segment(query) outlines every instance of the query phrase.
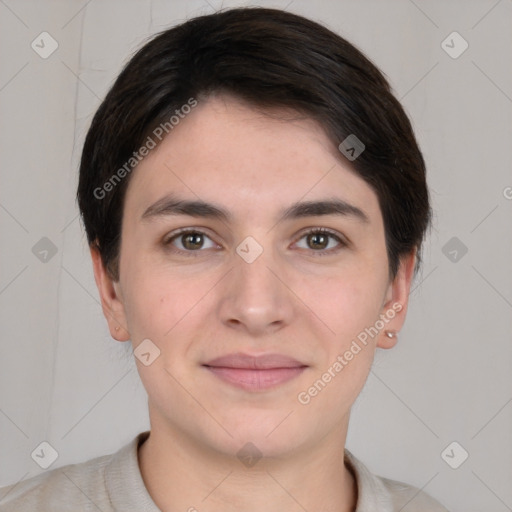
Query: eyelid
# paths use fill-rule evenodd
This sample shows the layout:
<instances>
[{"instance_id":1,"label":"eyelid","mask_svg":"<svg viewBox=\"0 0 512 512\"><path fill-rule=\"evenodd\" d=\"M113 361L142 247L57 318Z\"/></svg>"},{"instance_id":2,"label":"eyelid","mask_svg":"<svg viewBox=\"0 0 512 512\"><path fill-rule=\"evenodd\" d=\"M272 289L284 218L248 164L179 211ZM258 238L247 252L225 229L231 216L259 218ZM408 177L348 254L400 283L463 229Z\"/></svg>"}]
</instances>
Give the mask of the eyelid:
<instances>
[{"instance_id":1,"label":"eyelid","mask_svg":"<svg viewBox=\"0 0 512 512\"><path fill-rule=\"evenodd\" d=\"M219 246L221 246L214 239L207 228L201 227L192 227L180 228L165 236L162 241L164 247L171 246L173 240L177 238L181 235L191 233L196 233L201 234L206 236L214 243ZM202 252L201 250L193 251L184 251L181 249L175 247L172 249L176 252L189 253L197 253Z\"/></svg>"},{"instance_id":2,"label":"eyelid","mask_svg":"<svg viewBox=\"0 0 512 512\"><path fill-rule=\"evenodd\" d=\"M320 226L313 226L315 227L305 228L305 230L300 233L299 237L301 238L306 235L312 233L319 233L317 232L329 234L336 238L341 242L348 243L348 241L344 235L340 233L333 229Z\"/></svg>"},{"instance_id":3,"label":"eyelid","mask_svg":"<svg viewBox=\"0 0 512 512\"><path fill-rule=\"evenodd\" d=\"M334 248L317 250L309 249L303 249L316 256L320 256L333 254L350 245L349 241L345 236L338 232L329 228L318 226L303 229L295 240L294 244L309 234L316 234L318 233L325 234L333 238L338 242L338 246ZM201 234L207 236L215 245L220 246L209 233L208 229L204 227L198 227L190 226L185 228L180 228L165 236L162 243L167 248L172 246L172 241L184 234L191 233ZM176 253L198 255L204 251L204 249L200 249L193 251L180 249L174 246L168 250Z\"/></svg>"},{"instance_id":4,"label":"eyelid","mask_svg":"<svg viewBox=\"0 0 512 512\"><path fill-rule=\"evenodd\" d=\"M306 228L306 230L301 232L297 238L295 243L310 234L314 234L319 233L328 235L333 238L337 240L338 244L337 248L333 248L325 250L312 250L308 251L316 255L327 255L336 253L343 248L350 245L349 240L345 236L338 232L329 228L317 226L318 227L314 227Z\"/></svg>"}]
</instances>

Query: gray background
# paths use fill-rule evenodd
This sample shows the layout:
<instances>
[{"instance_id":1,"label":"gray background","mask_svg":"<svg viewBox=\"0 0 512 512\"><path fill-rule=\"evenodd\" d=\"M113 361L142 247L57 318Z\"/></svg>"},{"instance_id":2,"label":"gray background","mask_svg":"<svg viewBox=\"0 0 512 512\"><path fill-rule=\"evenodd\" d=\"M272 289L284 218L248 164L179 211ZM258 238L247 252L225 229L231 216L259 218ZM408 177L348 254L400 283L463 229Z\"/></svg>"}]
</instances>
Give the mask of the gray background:
<instances>
[{"instance_id":1,"label":"gray background","mask_svg":"<svg viewBox=\"0 0 512 512\"><path fill-rule=\"evenodd\" d=\"M442 501L451 511L512 511L512 271L512 181L511 166L512 52L511 1L316 1L286 0L251 4L284 8L322 22L358 46L384 71L411 118L426 159L435 215L434 226L425 246L423 268L414 285L408 318L396 349L379 352L365 388L353 409L347 447L376 473L416 485ZM89 256L74 198L81 145L92 115L124 62L149 35L193 16L212 12L222 4L213 0L175 1L0 1L0 74L1 154L0 221L1 236L0 299L1 330L0 377L0 486L44 472L29 455L43 441L48 441L59 454L52 468L112 452L148 426L145 394L126 346L111 339L100 306ZM60 44L51 56L43 60L30 44L45 30ZM458 469L452 469L440 455L455 440L470 456ZM455 60L440 45L455 30L469 43L469 48ZM43 236L51 240L58 252L44 256L38 243ZM461 447L449 452L452 463L461 459ZM246 3L224 1L224 7ZM457 51L461 41L450 43Z\"/></svg>"}]
</instances>

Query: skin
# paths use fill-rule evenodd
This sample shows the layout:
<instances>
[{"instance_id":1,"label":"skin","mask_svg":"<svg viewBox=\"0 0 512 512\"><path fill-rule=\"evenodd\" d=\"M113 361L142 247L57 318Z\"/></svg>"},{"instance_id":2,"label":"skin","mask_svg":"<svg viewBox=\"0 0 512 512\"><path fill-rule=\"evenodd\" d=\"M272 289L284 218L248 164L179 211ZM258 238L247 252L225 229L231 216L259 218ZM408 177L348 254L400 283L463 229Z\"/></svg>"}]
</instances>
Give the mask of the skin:
<instances>
[{"instance_id":1,"label":"skin","mask_svg":"<svg viewBox=\"0 0 512 512\"><path fill-rule=\"evenodd\" d=\"M151 435L139 449L139 466L148 491L161 510L238 511L316 510L346 512L355 510L357 492L354 477L342 462L350 411L368 376L376 348L391 348L396 342L381 331L305 406L297 400L298 393L308 389L350 346L356 336L399 302L403 308L387 323L385 329L399 331L405 319L415 257L414 253L403 258L396 278L389 278L383 221L376 194L353 170L316 122L281 112L282 119L273 118L232 97L217 95L203 101L137 166L131 177L124 204L119 282L109 279L96 249L91 248L96 282L112 336L119 341L131 341L134 349L147 337L160 349L160 355L147 367L136 358L139 373L148 395ZM208 360L233 352L286 354L309 366L297 377L266 392L250 392L228 385L203 367ZM170 191L186 199L210 201L228 210L233 218L231 222L183 215L141 220L142 212ZM352 216L329 215L278 221L278 212L294 202L331 198L340 198L365 211L369 223ZM303 233L308 228L329 228L348 243L343 246L334 238L320 248ZM263 253L252 263L245 262L235 249L249 235L263 247ZM182 235L165 247L164 242L179 228L193 227L206 234L192 250ZM236 453L249 441L263 454L252 468L241 463Z\"/></svg>"}]
</instances>

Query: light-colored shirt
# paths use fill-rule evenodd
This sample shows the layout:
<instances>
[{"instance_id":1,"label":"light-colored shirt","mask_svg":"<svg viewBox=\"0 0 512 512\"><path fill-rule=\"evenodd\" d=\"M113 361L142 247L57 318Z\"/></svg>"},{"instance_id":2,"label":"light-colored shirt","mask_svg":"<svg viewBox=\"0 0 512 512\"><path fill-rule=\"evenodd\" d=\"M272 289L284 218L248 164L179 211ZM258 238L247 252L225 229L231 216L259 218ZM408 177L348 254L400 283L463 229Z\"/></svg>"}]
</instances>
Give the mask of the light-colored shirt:
<instances>
[{"instance_id":1,"label":"light-colored shirt","mask_svg":"<svg viewBox=\"0 0 512 512\"><path fill-rule=\"evenodd\" d=\"M66 465L35 476L21 482L0 489L0 512L78 512L85 511L108 512L161 512L152 499L144 484L138 463L138 446L148 438L149 431L141 433L115 453L95 458L82 463ZM407 484L374 475L349 450L345 449L345 462L356 477L358 493L356 512L449 512L444 507L425 493Z\"/></svg>"}]
</instances>

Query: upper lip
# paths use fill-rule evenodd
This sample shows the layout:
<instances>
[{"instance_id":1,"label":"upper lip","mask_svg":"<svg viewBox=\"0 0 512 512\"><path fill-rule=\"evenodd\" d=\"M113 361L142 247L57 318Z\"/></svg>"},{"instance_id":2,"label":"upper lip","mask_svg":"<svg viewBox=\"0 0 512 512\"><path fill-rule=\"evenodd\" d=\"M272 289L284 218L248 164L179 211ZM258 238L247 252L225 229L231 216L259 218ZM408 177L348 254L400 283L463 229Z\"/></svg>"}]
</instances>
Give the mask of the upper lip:
<instances>
[{"instance_id":1,"label":"upper lip","mask_svg":"<svg viewBox=\"0 0 512 512\"><path fill-rule=\"evenodd\" d=\"M260 370L282 368L288 368L303 367L308 366L292 358L285 355L275 353L259 355L251 355L238 352L219 357L211 360L204 364L205 366Z\"/></svg>"}]
</instances>

